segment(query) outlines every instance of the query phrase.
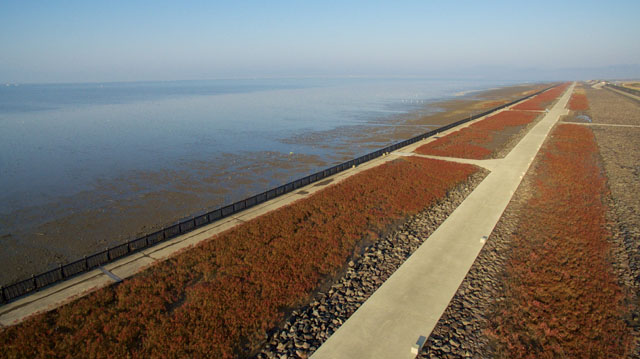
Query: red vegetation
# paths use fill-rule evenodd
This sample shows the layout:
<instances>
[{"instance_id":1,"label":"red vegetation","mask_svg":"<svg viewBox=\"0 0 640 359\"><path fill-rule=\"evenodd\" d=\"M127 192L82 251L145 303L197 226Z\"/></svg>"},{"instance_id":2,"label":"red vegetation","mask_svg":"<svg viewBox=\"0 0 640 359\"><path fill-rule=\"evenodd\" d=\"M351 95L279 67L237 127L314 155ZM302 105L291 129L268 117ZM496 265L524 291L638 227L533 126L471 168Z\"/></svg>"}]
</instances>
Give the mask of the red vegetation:
<instances>
[{"instance_id":1,"label":"red vegetation","mask_svg":"<svg viewBox=\"0 0 640 359\"><path fill-rule=\"evenodd\" d=\"M589 109L589 106L587 98L585 94L580 93L576 93L574 92L571 97L569 103L569 108L570 110L579 111L585 111Z\"/></svg>"},{"instance_id":2,"label":"red vegetation","mask_svg":"<svg viewBox=\"0 0 640 359\"><path fill-rule=\"evenodd\" d=\"M521 110L540 111L544 110L557 98L563 93L570 84L571 83L564 83L544 92L536 96L513 107L514 110Z\"/></svg>"},{"instance_id":3,"label":"red vegetation","mask_svg":"<svg viewBox=\"0 0 640 359\"><path fill-rule=\"evenodd\" d=\"M504 104L508 102L507 100L504 100L500 101L493 101L487 102L481 105L481 108L486 109L493 108Z\"/></svg>"},{"instance_id":4,"label":"red vegetation","mask_svg":"<svg viewBox=\"0 0 640 359\"><path fill-rule=\"evenodd\" d=\"M505 273L505 300L491 320L492 335L500 344L502 356L510 358L595 358L626 357L631 345L630 333L622 318L628 309L623 305L624 297L610 263L610 246L607 239L610 235L606 229L605 206L603 202L608 192L599 161L597 145L590 129L576 125L560 125L541 152L535 174L532 195L520 213L521 223L512 238L512 252Z\"/></svg>"},{"instance_id":5,"label":"red vegetation","mask_svg":"<svg viewBox=\"0 0 640 359\"><path fill-rule=\"evenodd\" d=\"M38 358L53 357L149 358L168 357L201 358L228 358L245 355L264 339L266 331L282 320L286 309L305 303L322 280L342 268L354 250L359 240L366 236L374 236L395 221L422 210L444 196L452 188L476 171L474 166L416 158L409 158L392 161L351 177L314 195L243 224L151 268L117 286L105 288L51 312L36 316L18 325L0 330L0 345L2 356Z\"/></svg>"},{"instance_id":6,"label":"red vegetation","mask_svg":"<svg viewBox=\"0 0 640 359\"><path fill-rule=\"evenodd\" d=\"M427 155L480 159L487 158L494 152L484 146L491 144L498 135L507 128L526 125L532 122L538 115L535 113L519 111L502 111L483 120L424 145L418 148L415 152Z\"/></svg>"}]
</instances>

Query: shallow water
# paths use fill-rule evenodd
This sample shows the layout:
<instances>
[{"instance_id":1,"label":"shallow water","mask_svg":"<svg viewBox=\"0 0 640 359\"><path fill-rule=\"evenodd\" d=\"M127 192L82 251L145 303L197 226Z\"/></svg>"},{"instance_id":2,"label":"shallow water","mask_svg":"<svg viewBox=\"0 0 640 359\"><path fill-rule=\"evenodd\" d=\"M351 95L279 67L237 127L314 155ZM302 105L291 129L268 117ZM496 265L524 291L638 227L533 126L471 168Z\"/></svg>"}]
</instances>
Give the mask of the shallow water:
<instances>
[{"instance_id":1,"label":"shallow water","mask_svg":"<svg viewBox=\"0 0 640 359\"><path fill-rule=\"evenodd\" d=\"M396 141L392 133L402 118L419 116L434 110L427 104L461 94L507 84L486 81L405 79L274 79L88 84L0 86L0 231L0 261L31 262L33 253L49 253L50 262L67 261L161 226L205 208L213 208L248 196ZM428 130L429 126L417 126L404 132L416 135ZM9 278L0 276L0 284Z\"/></svg>"},{"instance_id":2,"label":"shallow water","mask_svg":"<svg viewBox=\"0 0 640 359\"><path fill-rule=\"evenodd\" d=\"M592 122L591 118L589 116L585 115L579 115L575 117L577 118L576 119L586 122Z\"/></svg>"}]
</instances>

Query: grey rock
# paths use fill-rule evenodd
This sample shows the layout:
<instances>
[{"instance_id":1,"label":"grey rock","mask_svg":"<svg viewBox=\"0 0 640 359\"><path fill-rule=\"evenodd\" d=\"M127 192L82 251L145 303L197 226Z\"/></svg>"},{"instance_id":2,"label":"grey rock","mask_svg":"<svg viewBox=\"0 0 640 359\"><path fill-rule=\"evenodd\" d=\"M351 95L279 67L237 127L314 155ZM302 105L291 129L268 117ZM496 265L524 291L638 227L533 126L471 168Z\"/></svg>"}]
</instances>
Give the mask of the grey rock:
<instances>
[{"instance_id":1,"label":"grey rock","mask_svg":"<svg viewBox=\"0 0 640 359\"><path fill-rule=\"evenodd\" d=\"M261 355L279 355L307 358L346 321L369 297L422 243L458 205L483 177L485 174L477 174L471 180L474 186L461 186L456 190L450 191L447 197L427 210L410 218L400 228L375 242L359 257L348 262L344 276L336 281L326 292L317 294L307 306L293 312L282 329L274 333L268 341L273 344L262 347ZM451 351L450 336L428 342L442 348L438 357L443 357Z\"/></svg>"}]
</instances>

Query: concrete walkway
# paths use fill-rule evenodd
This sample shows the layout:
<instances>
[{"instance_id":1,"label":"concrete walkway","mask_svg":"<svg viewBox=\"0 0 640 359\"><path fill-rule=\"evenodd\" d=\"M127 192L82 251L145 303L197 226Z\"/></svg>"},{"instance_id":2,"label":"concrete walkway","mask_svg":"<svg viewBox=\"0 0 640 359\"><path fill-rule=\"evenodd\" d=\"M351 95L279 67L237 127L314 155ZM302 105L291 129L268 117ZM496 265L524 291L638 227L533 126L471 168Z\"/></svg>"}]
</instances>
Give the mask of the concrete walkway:
<instances>
[{"instance_id":1,"label":"concrete walkway","mask_svg":"<svg viewBox=\"0 0 640 359\"><path fill-rule=\"evenodd\" d=\"M313 355L312 359L369 358L413 358L417 355L412 348L421 336L428 337L448 305L502 214L548 134L560 117L568 113L565 107L573 90L574 84L564 94L548 113L516 146L503 160L490 160L488 168L492 171L483 181L436 231L428 239ZM480 161L454 159L458 162L475 163Z\"/></svg>"},{"instance_id":2,"label":"concrete walkway","mask_svg":"<svg viewBox=\"0 0 640 359\"><path fill-rule=\"evenodd\" d=\"M448 157L428 155L423 155L414 153L402 152L394 152L393 155L406 156L406 157L410 156L434 159L444 160L452 162L475 165L493 171L504 160L501 159L491 159L483 160L460 158L452 157Z\"/></svg>"}]
</instances>

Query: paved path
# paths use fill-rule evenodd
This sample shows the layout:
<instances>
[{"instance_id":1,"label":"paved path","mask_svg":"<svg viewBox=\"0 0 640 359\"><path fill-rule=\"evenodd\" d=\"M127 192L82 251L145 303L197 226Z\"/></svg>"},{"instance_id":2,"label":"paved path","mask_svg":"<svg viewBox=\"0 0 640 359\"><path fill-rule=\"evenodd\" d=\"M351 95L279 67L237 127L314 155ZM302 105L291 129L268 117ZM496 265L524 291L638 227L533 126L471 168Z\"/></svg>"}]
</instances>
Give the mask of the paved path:
<instances>
[{"instance_id":1,"label":"paved path","mask_svg":"<svg viewBox=\"0 0 640 359\"><path fill-rule=\"evenodd\" d=\"M547 114L516 146L504 159L489 162L490 173L484 180L452 214L398 270L312 355L311 359L370 358L413 358L417 355L411 351L420 336L428 337L451 300L512 197L549 132L561 116L568 113L565 107L575 86L571 86ZM473 163L476 161L455 159L459 162Z\"/></svg>"},{"instance_id":2,"label":"paved path","mask_svg":"<svg viewBox=\"0 0 640 359\"><path fill-rule=\"evenodd\" d=\"M489 159L485 160L469 159L453 157L448 157L428 155L424 155L413 153L406 152L394 152L393 155L406 156L412 156L432 159L436 159L449 161L458 163L469 164L475 165L493 171L496 167L500 165L502 159Z\"/></svg>"}]
</instances>

